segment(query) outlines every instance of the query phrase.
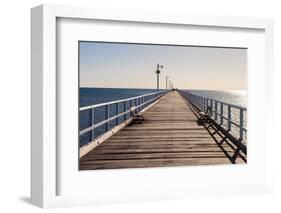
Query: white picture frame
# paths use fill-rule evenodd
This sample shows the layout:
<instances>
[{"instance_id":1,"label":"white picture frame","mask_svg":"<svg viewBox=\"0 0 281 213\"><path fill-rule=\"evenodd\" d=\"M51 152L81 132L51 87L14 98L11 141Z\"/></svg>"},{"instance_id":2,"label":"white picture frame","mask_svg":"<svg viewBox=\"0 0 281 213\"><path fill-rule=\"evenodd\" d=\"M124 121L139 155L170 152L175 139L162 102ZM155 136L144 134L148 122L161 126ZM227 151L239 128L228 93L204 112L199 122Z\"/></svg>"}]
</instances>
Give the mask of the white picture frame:
<instances>
[{"instance_id":1,"label":"white picture frame","mask_svg":"<svg viewBox=\"0 0 281 213\"><path fill-rule=\"evenodd\" d=\"M261 62L264 66L260 67L261 73L253 82L253 87L262 81L265 87L260 86L261 99L265 102L257 111L273 104L271 92L273 87L273 21L269 19L206 16L198 15L155 13L140 11L128 11L65 6L43 5L31 9L31 20L32 28L31 32L32 80L32 117L31 176L31 199L33 204L42 207L52 207L65 206L88 205L100 203L133 202L148 200L180 199L189 197L223 195L261 193L270 191L270 184L268 177L270 177L270 167L267 154L262 155L263 165L258 168L248 169L252 166L238 168L242 173L250 169L249 176L254 176L258 174L265 174L251 184L247 180L244 184L240 179L236 183L209 185L201 185L199 181L192 182L193 188L187 185L182 187L178 185L168 184L164 177L156 187L151 186L151 191L140 183L143 191L135 185L127 185L124 190L115 188L110 194L108 191L90 196L82 190L79 194L71 193L60 193L59 186L66 179L60 178L63 164L59 164L60 154L64 151L57 143L59 133L57 129L58 88L60 83L57 77L58 62L57 57L58 44L57 40L58 32L58 20L62 18L70 20L90 20L112 21L136 23L151 23L158 25L170 27L177 26L194 26L223 29L228 31L237 30L256 30L262 32L262 38L257 42L264 42L264 50ZM176 175L188 175L183 168L177 168L173 170L173 174L168 173L169 168L160 170L155 169L127 171L120 172L135 178L145 175L149 176L153 173L154 178L169 174L167 178L172 182ZM263 146L267 147L270 142L270 130L268 126L272 118L265 114L263 118L267 124L262 138ZM203 168L211 173L214 167L196 167L193 172L189 168L190 180L196 180L196 175L204 175ZM114 173L108 172L100 173L96 177L100 185ZM219 172L231 172L233 167L222 167ZM73 181L73 187L69 191L78 189ZM177 179L177 183L184 183L184 179ZM69 178L68 188L74 179ZM119 173L115 175L120 175L120 180L125 178ZM84 177L93 174L83 173ZM237 179L244 177L240 175ZM260 129L257 125L256 130Z\"/></svg>"}]
</instances>

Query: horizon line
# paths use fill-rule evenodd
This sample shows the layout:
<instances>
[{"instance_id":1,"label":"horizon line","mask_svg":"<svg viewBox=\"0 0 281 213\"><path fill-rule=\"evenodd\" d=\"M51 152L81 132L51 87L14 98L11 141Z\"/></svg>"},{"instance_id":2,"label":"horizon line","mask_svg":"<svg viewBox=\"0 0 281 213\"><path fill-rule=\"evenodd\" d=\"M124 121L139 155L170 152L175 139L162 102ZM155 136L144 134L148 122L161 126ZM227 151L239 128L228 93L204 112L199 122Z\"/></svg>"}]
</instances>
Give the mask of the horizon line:
<instances>
[{"instance_id":1,"label":"horizon line","mask_svg":"<svg viewBox=\"0 0 281 213\"><path fill-rule=\"evenodd\" d=\"M157 88L147 88L131 87L97 87L81 86L83 87L79 87L79 89L82 88L90 88L107 89L142 89L157 90ZM200 90L217 91L223 90L226 91L247 91L247 89L210 89L204 88L200 89L196 88L176 88L176 87L173 89L186 90ZM159 90L166 90L166 88L159 88Z\"/></svg>"}]
</instances>

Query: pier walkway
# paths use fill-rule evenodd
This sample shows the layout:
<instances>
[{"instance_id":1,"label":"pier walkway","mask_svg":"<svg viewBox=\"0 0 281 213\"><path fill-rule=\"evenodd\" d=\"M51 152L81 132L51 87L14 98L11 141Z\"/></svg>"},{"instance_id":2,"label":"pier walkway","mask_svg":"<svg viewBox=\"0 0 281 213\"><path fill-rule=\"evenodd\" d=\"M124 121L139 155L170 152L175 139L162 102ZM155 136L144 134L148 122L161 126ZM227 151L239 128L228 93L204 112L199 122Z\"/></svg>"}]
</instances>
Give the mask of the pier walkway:
<instances>
[{"instance_id":1,"label":"pier walkway","mask_svg":"<svg viewBox=\"0 0 281 213\"><path fill-rule=\"evenodd\" d=\"M200 165L217 164L228 164L232 163L230 157L234 155L235 149L227 143L222 143L225 139L222 135L218 134L218 130L212 125L208 124L198 125L196 114L190 104L176 91L172 91L161 98L151 107L143 113L145 119L142 124L127 125L104 142L80 158L80 170L124 168L136 168L151 167L174 166ZM245 163L238 157L235 163Z\"/></svg>"}]
</instances>

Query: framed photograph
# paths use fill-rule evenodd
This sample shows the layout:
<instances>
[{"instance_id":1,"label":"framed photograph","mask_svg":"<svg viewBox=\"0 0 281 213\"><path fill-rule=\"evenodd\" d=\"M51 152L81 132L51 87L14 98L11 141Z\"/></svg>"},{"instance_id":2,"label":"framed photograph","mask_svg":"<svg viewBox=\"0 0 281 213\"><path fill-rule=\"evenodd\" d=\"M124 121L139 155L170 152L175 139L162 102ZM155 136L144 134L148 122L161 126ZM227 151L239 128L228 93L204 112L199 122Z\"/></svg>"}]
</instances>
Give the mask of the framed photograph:
<instances>
[{"instance_id":1,"label":"framed photograph","mask_svg":"<svg viewBox=\"0 0 281 213\"><path fill-rule=\"evenodd\" d=\"M79 170L161 167L166 166L185 166L247 163L247 48L231 47L194 46L178 45L103 42L87 41L79 41L79 125ZM152 66L156 61L163 61L165 66L159 64Z\"/></svg>"},{"instance_id":2,"label":"framed photograph","mask_svg":"<svg viewBox=\"0 0 281 213\"><path fill-rule=\"evenodd\" d=\"M270 131L268 127L272 119L265 110L273 103L271 96L273 74L272 59L272 20L264 19L206 16L198 16L183 14L167 14L132 11L104 10L89 8L44 5L31 9L32 18L31 46L32 58L32 172L31 197L34 204L43 207L86 205L92 204L174 199L203 196L263 193L270 191L268 156L266 150L270 142Z\"/></svg>"}]
</instances>

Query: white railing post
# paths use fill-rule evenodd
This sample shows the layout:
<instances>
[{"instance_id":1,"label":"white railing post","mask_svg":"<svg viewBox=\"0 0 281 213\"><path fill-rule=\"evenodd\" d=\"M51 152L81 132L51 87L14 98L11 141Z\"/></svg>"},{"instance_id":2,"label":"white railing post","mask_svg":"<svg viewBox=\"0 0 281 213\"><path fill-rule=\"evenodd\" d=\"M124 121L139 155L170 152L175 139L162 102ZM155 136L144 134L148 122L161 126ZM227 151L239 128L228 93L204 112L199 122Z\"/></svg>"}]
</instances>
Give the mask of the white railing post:
<instances>
[{"instance_id":1,"label":"white railing post","mask_svg":"<svg viewBox=\"0 0 281 213\"><path fill-rule=\"evenodd\" d=\"M144 97L144 100L146 104L145 103L144 107L147 107L148 96Z\"/></svg>"},{"instance_id":2,"label":"white railing post","mask_svg":"<svg viewBox=\"0 0 281 213\"><path fill-rule=\"evenodd\" d=\"M92 127L95 123L95 108L93 108L91 109L92 113ZM92 140L94 140L95 136L94 132L95 130L96 129L92 129L91 136L92 134Z\"/></svg>"},{"instance_id":3,"label":"white railing post","mask_svg":"<svg viewBox=\"0 0 281 213\"><path fill-rule=\"evenodd\" d=\"M142 98L139 98L139 105L143 104L142 103L142 101L141 103ZM138 111L141 111L141 107L140 107Z\"/></svg>"},{"instance_id":4,"label":"white railing post","mask_svg":"<svg viewBox=\"0 0 281 213\"><path fill-rule=\"evenodd\" d=\"M205 113L206 109L206 98L203 98L203 110Z\"/></svg>"},{"instance_id":5,"label":"white railing post","mask_svg":"<svg viewBox=\"0 0 281 213\"><path fill-rule=\"evenodd\" d=\"M130 100L129 103L129 108L131 108L133 104L132 100ZM132 116L132 112L130 112L130 118Z\"/></svg>"},{"instance_id":6,"label":"white railing post","mask_svg":"<svg viewBox=\"0 0 281 213\"><path fill-rule=\"evenodd\" d=\"M93 109L89 109L89 121L87 122L89 122L88 126L90 126L94 125L94 112L93 114L94 110L94 107ZM89 138L89 141L92 141L94 138L94 133L93 135L94 131L94 130L95 129L91 130Z\"/></svg>"},{"instance_id":7,"label":"white railing post","mask_svg":"<svg viewBox=\"0 0 281 213\"><path fill-rule=\"evenodd\" d=\"M119 113L119 103L116 103L116 115L120 114ZM118 120L119 118L117 116L116 121L116 125L118 125L119 121Z\"/></svg>"},{"instance_id":8,"label":"white railing post","mask_svg":"<svg viewBox=\"0 0 281 213\"><path fill-rule=\"evenodd\" d=\"M105 108L105 118L106 120L109 119L109 105L106 105ZM106 131L110 130L109 129L109 122L107 122L106 125Z\"/></svg>"},{"instance_id":9,"label":"white railing post","mask_svg":"<svg viewBox=\"0 0 281 213\"><path fill-rule=\"evenodd\" d=\"M127 116L125 112L127 111L126 101L124 101L124 107L123 107L125 115L124 113L124 122L126 120Z\"/></svg>"},{"instance_id":10,"label":"white railing post","mask_svg":"<svg viewBox=\"0 0 281 213\"><path fill-rule=\"evenodd\" d=\"M211 111L211 117L213 117L213 101L214 100L210 99Z\"/></svg>"},{"instance_id":11,"label":"white railing post","mask_svg":"<svg viewBox=\"0 0 281 213\"><path fill-rule=\"evenodd\" d=\"M220 111L221 117L220 115L221 120L220 123L223 124L223 115L224 117L223 110L223 103L220 103Z\"/></svg>"},{"instance_id":12,"label":"white railing post","mask_svg":"<svg viewBox=\"0 0 281 213\"><path fill-rule=\"evenodd\" d=\"M243 114L243 109L240 109L240 127L239 125L240 131L240 139L242 142L243 138L243 125L244 121Z\"/></svg>"},{"instance_id":13,"label":"white railing post","mask_svg":"<svg viewBox=\"0 0 281 213\"><path fill-rule=\"evenodd\" d=\"M217 120L217 101L215 101L215 120Z\"/></svg>"},{"instance_id":14,"label":"white railing post","mask_svg":"<svg viewBox=\"0 0 281 213\"><path fill-rule=\"evenodd\" d=\"M228 105L228 129L230 132L231 128L231 107L232 106Z\"/></svg>"}]
</instances>

